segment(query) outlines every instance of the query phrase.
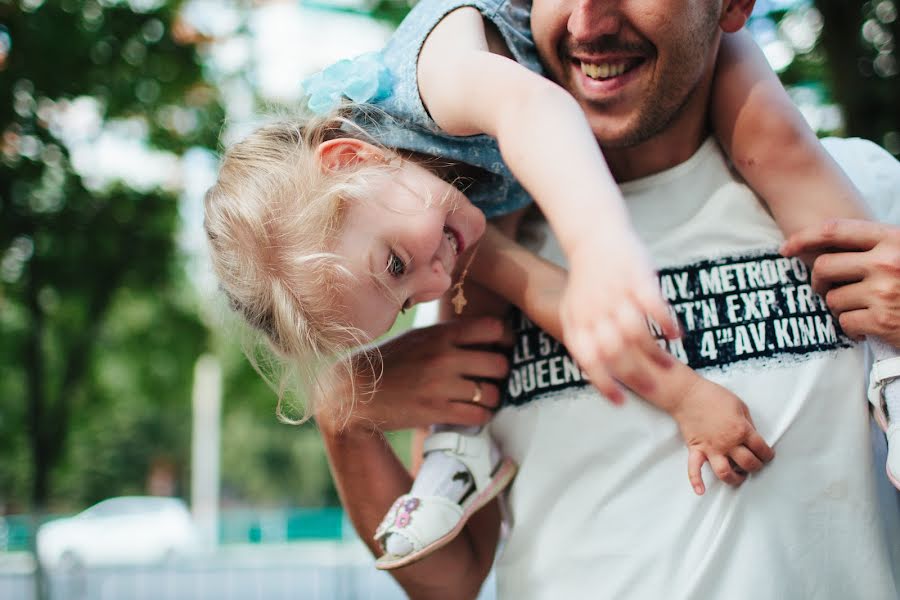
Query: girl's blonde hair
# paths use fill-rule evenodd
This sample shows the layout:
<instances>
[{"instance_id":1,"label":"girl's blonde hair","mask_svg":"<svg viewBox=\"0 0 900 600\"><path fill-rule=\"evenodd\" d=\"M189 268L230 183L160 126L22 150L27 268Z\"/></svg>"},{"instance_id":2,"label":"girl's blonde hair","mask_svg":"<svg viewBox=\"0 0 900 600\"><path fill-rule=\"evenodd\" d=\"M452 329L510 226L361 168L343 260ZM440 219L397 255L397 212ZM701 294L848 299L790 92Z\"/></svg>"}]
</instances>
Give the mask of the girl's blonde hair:
<instances>
[{"instance_id":1,"label":"girl's blonde hair","mask_svg":"<svg viewBox=\"0 0 900 600\"><path fill-rule=\"evenodd\" d=\"M260 128L225 152L216 183L206 194L204 223L214 269L221 287L231 306L254 328L264 334L270 348L301 380L314 383L307 391L301 418L291 420L283 410L288 377L278 377L278 417L293 424L305 421L316 411L316 403L331 395L335 382L323 375L325 366L335 362L351 371L358 366L351 363L348 351L370 341L346 321L334 298L351 275L331 249L340 230L347 202L363 199L369 178L396 170L396 161L370 161L353 168L323 169L316 156L316 148L325 141L342 136L369 140L364 133L339 113L328 117L277 122ZM274 378L263 370L250 351L248 356L262 376L272 383ZM397 156L385 149L386 158Z\"/></svg>"}]
</instances>

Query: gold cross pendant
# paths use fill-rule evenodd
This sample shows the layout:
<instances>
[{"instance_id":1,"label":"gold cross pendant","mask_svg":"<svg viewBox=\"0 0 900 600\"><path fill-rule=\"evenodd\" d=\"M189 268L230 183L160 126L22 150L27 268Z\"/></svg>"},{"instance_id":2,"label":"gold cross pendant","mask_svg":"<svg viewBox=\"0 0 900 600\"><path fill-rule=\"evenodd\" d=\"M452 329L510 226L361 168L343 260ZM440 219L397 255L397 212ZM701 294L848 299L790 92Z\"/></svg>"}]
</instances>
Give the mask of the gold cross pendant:
<instances>
[{"instance_id":1,"label":"gold cross pendant","mask_svg":"<svg viewBox=\"0 0 900 600\"><path fill-rule=\"evenodd\" d=\"M451 301L454 306L455 313L458 315L461 315L465 306L467 305L467 301L464 295L462 290L462 286L458 286L456 293Z\"/></svg>"}]
</instances>

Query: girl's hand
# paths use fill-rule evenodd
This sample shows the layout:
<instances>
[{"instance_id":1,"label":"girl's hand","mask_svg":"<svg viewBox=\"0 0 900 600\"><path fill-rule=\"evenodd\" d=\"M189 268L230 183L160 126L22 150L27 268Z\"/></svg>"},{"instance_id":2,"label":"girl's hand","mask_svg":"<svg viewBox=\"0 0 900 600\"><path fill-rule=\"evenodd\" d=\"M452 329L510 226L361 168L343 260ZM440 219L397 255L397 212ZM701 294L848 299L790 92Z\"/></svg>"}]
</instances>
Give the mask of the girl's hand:
<instances>
[{"instance_id":1,"label":"girl's hand","mask_svg":"<svg viewBox=\"0 0 900 600\"><path fill-rule=\"evenodd\" d=\"M672 357L660 348L648 327L647 316L659 324L665 336L670 339L679 337L679 328L660 292L654 270L640 242L631 233L615 237L599 236L575 246L569 257L570 267L569 280L562 298L560 314L565 345L595 386L611 401L617 404L624 401L624 392L615 380L627 382L640 378L649 362L667 368L672 364ZM652 391L653 382L646 379L646 386L633 390L645 396Z\"/></svg>"},{"instance_id":2,"label":"girl's hand","mask_svg":"<svg viewBox=\"0 0 900 600\"><path fill-rule=\"evenodd\" d=\"M868 335L877 336L894 346L900 348L900 228L868 221L847 219L830 221L803 230L793 235L783 244L781 251L785 256L818 255L813 262L811 282L814 290L824 296L826 303L838 319L845 333L858 340Z\"/></svg>"},{"instance_id":3,"label":"girl's hand","mask_svg":"<svg viewBox=\"0 0 900 600\"><path fill-rule=\"evenodd\" d=\"M735 487L743 483L749 473L757 472L774 458L774 451L763 439L756 429L746 406L738 397L719 385L698 377L684 396L678 407L671 412L678 425L689 451L688 472L690 482L696 494L701 496L706 490L700 473L703 464L708 461L715 475L722 481Z\"/></svg>"},{"instance_id":4,"label":"girl's hand","mask_svg":"<svg viewBox=\"0 0 900 600\"><path fill-rule=\"evenodd\" d=\"M511 336L500 319L485 317L469 319L461 319L409 331L379 345L382 369L376 369L377 378L373 380L371 371L364 367L353 381L344 376L316 416L317 424L328 433L346 433L361 432L368 436L374 431L388 431L427 427L438 423L467 426L482 425L489 421L499 401L500 394L496 384L486 381L475 383L475 379L503 380L508 372L508 361L502 352L481 349L474 346L511 345ZM481 392L478 404L472 401L477 386ZM355 388L356 402L350 403Z\"/></svg>"}]
</instances>

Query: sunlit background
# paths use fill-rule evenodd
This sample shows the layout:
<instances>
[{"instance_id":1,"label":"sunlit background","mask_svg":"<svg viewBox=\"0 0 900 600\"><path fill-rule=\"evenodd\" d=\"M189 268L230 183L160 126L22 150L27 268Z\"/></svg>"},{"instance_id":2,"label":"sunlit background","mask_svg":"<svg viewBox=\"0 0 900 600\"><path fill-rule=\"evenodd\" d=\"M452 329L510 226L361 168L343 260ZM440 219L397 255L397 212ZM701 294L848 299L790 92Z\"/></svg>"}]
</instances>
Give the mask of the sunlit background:
<instances>
[{"instance_id":1,"label":"sunlit background","mask_svg":"<svg viewBox=\"0 0 900 600\"><path fill-rule=\"evenodd\" d=\"M218 152L273 112L294 110L301 99L300 80L333 61L379 48L408 9L405 0L233 1L225 0L0 0L0 285L0 597L15 574L20 597L134 598L147 584L113 589L92 583L32 585L31 535L37 522L75 513L109 497L142 495L182 497L203 520L198 503L214 504L211 540L245 557L249 547L275 549L269 556L332 557L330 568L354 561L371 570L343 518L315 426L284 426L275 420L275 397L242 357L238 335L226 322L207 264L202 229L202 195L214 178ZM900 155L900 100L897 1L759 0L749 27L810 124L820 133L865 137ZM310 598L399 597L386 578L329 591L319 567L285 585L294 599L300 586ZM216 396L217 381L221 381L221 410L214 410L204 435L192 402ZM212 461L201 473L220 475L204 482L191 465ZM196 374L212 383L197 386Z\"/></svg>"}]
</instances>

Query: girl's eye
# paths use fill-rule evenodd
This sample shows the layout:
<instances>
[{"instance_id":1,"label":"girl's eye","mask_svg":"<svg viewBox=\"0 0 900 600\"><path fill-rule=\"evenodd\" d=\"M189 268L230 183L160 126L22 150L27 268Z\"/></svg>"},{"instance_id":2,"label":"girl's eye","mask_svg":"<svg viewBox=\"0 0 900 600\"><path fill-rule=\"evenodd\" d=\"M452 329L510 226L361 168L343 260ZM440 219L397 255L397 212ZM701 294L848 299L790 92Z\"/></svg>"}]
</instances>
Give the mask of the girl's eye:
<instances>
[{"instance_id":1,"label":"girl's eye","mask_svg":"<svg viewBox=\"0 0 900 600\"><path fill-rule=\"evenodd\" d=\"M389 255L386 272L393 277L402 277L406 272L406 265L401 258L399 258L393 251Z\"/></svg>"}]
</instances>

